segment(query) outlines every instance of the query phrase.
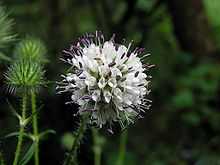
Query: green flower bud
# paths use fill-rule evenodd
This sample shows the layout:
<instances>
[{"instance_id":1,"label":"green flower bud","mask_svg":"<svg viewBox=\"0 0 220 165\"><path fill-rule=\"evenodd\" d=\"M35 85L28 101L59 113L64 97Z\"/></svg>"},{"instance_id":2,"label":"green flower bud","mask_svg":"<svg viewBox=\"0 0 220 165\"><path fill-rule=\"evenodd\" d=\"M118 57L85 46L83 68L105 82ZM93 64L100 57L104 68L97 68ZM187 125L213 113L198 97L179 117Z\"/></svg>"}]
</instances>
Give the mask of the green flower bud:
<instances>
[{"instance_id":1,"label":"green flower bud","mask_svg":"<svg viewBox=\"0 0 220 165\"><path fill-rule=\"evenodd\" d=\"M6 81L6 82L9 86L9 92L21 92L25 91L29 92L34 90L38 90L40 87L41 86L45 84L44 75L45 72L42 69L41 65L35 62L28 60L17 60L19 61L15 61L9 68L6 74L5 73Z\"/></svg>"},{"instance_id":2,"label":"green flower bud","mask_svg":"<svg viewBox=\"0 0 220 165\"><path fill-rule=\"evenodd\" d=\"M46 62L46 58L45 55L47 51L45 46L42 42L42 41L36 38L29 37L25 39L24 39L18 43L14 51L15 58L22 59L26 59L37 62L42 63Z\"/></svg>"}]
</instances>

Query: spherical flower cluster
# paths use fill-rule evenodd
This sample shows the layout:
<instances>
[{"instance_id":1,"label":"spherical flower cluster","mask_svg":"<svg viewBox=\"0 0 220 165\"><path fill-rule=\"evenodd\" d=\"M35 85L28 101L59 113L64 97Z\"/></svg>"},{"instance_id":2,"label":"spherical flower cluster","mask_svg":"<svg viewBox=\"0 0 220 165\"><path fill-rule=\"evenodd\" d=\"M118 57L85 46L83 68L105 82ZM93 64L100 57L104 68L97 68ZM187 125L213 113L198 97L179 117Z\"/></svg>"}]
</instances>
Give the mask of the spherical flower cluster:
<instances>
[{"instance_id":1,"label":"spherical flower cluster","mask_svg":"<svg viewBox=\"0 0 220 165\"><path fill-rule=\"evenodd\" d=\"M90 123L96 124L97 126L101 127L107 123L111 125L114 122L119 122L123 128L126 124L132 123L135 119L141 117L140 113L149 108L151 101L145 97L151 91L148 89L150 76L146 74L150 66L146 64L142 65L142 59L148 55L139 56L144 53L142 48L137 48L132 51L130 50L131 44L127 46L120 44L116 44L113 36L109 41L105 41L103 36L99 31L94 34L88 34L82 37L75 43L71 45L69 49L63 51L67 58L61 59L71 65L71 67L66 75L62 75L63 81L58 84L59 93L66 92L71 92L71 99L70 103L77 103L79 106L78 114L82 115L87 114L90 116Z\"/></svg>"}]
</instances>

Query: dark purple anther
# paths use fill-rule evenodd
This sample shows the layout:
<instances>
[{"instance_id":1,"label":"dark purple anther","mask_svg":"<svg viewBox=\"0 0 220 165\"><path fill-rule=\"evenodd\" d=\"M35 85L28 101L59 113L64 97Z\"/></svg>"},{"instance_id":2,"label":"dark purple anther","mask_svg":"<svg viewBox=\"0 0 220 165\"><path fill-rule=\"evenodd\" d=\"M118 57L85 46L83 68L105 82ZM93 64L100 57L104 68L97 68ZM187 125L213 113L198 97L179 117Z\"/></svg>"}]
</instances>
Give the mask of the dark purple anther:
<instances>
[{"instance_id":1,"label":"dark purple anther","mask_svg":"<svg viewBox=\"0 0 220 165\"><path fill-rule=\"evenodd\" d=\"M80 79L85 80L87 78L84 76L79 77Z\"/></svg>"},{"instance_id":2,"label":"dark purple anther","mask_svg":"<svg viewBox=\"0 0 220 165\"><path fill-rule=\"evenodd\" d=\"M127 55L125 55L129 58L131 56L131 52L127 52Z\"/></svg>"},{"instance_id":3,"label":"dark purple anther","mask_svg":"<svg viewBox=\"0 0 220 165\"><path fill-rule=\"evenodd\" d=\"M87 95L83 96L80 98L83 100L90 100L91 98L91 96Z\"/></svg>"},{"instance_id":4,"label":"dark purple anther","mask_svg":"<svg viewBox=\"0 0 220 165\"><path fill-rule=\"evenodd\" d=\"M83 70L78 70L76 74L78 76L80 76L83 72Z\"/></svg>"},{"instance_id":5,"label":"dark purple anther","mask_svg":"<svg viewBox=\"0 0 220 165\"><path fill-rule=\"evenodd\" d=\"M125 55L125 53L123 53L121 57L121 59L123 59Z\"/></svg>"},{"instance_id":6,"label":"dark purple anther","mask_svg":"<svg viewBox=\"0 0 220 165\"><path fill-rule=\"evenodd\" d=\"M139 48L137 51L138 54L140 54L144 53L145 49L146 48Z\"/></svg>"},{"instance_id":7,"label":"dark purple anther","mask_svg":"<svg viewBox=\"0 0 220 165\"><path fill-rule=\"evenodd\" d=\"M80 69L81 67L82 69L82 65L83 66L81 62L79 62Z\"/></svg>"},{"instance_id":8,"label":"dark purple anther","mask_svg":"<svg viewBox=\"0 0 220 165\"><path fill-rule=\"evenodd\" d=\"M137 71L134 75L136 78L139 74L139 71Z\"/></svg>"},{"instance_id":9,"label":"dark purple anther","mask_svg":"<svg viewBox=\"0 0 220 165\"><path fill-rule=\"evenodd\" d=\"M146 85L143 83L141 84L139 84L138 87Z\"/></svg>"},{"instance_id":10,"label":"dark purple anther","mask_svg":"<svg viewBox=\"0 0 220 165\"><path fill-rule=\"evenodd\" d=\"M65 50L62 51L62 52L67 55L69 55L73 57L75 56L72 52Z\"/></svg>"},{"instance_id":11,"label":"dark purple anther","mask_svg":"<svg viewBox=\"0 0 220 165\"><path fill-rule=\"evenodd\" d=\"M107 66L112 67L116 64L116 63L114 61L112 62Z\"/></svg>"}]
</instances>

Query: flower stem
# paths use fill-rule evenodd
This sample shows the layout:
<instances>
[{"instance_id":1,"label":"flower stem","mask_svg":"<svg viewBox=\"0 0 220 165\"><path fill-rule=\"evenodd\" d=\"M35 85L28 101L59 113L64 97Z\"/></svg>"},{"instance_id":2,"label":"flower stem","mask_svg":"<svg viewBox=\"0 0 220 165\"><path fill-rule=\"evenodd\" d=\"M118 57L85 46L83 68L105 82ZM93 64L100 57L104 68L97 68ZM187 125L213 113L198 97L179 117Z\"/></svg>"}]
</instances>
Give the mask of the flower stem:
<instances>
[{"instance_id":1,"label":"flower stem","mask_svg":"<svg viewBox=\"0 0 220 165\"><path fill-rule=\"evenodd\" d=\"M21 149L22 144L23 140L24 132L24 127L23 123L20 123L20 128L19 132L18 141L15 153L15 157L13 163L13 165L17 165L19 160ZM27 94L25 91L22 97L22 121L24 121L26 117L27 101Z\"/></svg>"},{"instance_id":2,"label":"flower stem","mask_svg":"<svg viewBox=\"0 0 220 165\"><path fill-rule=\"evenodd\" d=\"M98 142L99 138L98 140L99 136L98 132L94 127L92 130L93 137L94 149L93 147L94 153L94 165L101 165L101 153L102 151L100 143Z\"/></svg>"},{"instance_id":3,"label":"flower stem","mask_svg":"<svg viewBox=\"0 0 220 165\"><path fill-rule=\"evenodd\" d=\"M39 146L38 131L38 123L37 119L36 104L36 95L34 91L32 91L31 94L31 104L32 108L33 122L32 121L33 131L34 137L36 138L35 145L34 159L35 165L39 165Z\"/></svg>"},{"instance_id":4,"label":"flower stem","mask_svg":"<svg viewBox=\"0 0 220 165\"><path fill-rule=\"evenodd\" d=\"M78 165L77 160L77 150L80 145L80 143L86 130L86 123L87 117L83 117L80 122L79 127L76 133L74 141L72 147L71 151L69 152L65 160L64 161L63 165Z\"/></svg>"},{"instance_id":5,"label":"flower stem","mask_svg":"<svg viewBox=\"0 0 220 165\"><path fill-rule=\"evenodd\" d=\"M5 165L5 161L4 160L3 155L0 151L0 165Z\"/></svg>"},{"instance_id":6,"label":"flower stem","mask_svg":"<svg viewBox=\"0 0 220 165\"><path fill-rule=\"evenodd\" d=\"M121 135L120 138L119 154L117 165L123 165L124 163L125 156L126 150L127 135L128 133L126 129Z\"/></svg>"}]
</instances>

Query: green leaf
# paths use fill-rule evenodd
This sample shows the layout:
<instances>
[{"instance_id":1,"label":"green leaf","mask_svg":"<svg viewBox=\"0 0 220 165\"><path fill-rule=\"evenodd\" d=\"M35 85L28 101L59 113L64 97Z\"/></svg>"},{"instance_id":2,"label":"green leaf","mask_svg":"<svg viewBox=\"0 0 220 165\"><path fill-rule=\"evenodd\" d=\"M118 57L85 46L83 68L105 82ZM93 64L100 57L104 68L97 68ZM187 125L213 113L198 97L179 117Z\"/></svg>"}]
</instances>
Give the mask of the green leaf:
<instances>
[{"instance_id":1,"label":"green leaf","mask_svg":"<svg viewBox=\"0 0 220 165\"><path fill-rule=\"evenodd\" d=\"M15 108L13 106L9 101L8 99L6 100L9 106L9 109L11 109L13 115L16 116L19 121L21 120L21 116L17 113Z\"/></svg>"},{"instance_id":2,"label":"green leaf","mask_svg":"<svg viewBox=\"0 0 220 165\"><path fill-rule=\"evenodd\" d=\"M50 129L48 130L47 130L43 132L42 131L39 135L39 139L42 139L49 134L56 134L56 132L54 130Z\"/></svg>"},{"instance_id":3,"label":"green leaf","mask_svg":"<svg viewBox=\"0 0 220 165\"><path fill-rule=\"evenodd\" d=\"M32 157L34 153L35 143L32 143L28 150L19 163L19 165L25 165L29 162Z\"/></svg>"},{"instance_id":4,"label":"green leaf","mask_svg":"<svg viewBox=\"0 0 220 165\"><path fill-rule=\"evenodd\" d=\"M14 132L10 133L5 136L4 135L4 139L10 138L16 136L20 135L19 134L19 132ZM24 137L26 137L30 139L33 139L30 137L32 136L26 133L24 133Z\"/></svg>"},{"instance_id":5,"label":"green leaf","mask_svg":"<svg viewBox=\"0 0 220 165\"><path fill-rule=\"evenodd\" d=\"M25 126L31 122L34 116L38 114L42 108L44 106L42 105L41 105L36 112L32 114L27 118L24 120L25 124L24 123Z\"/></svg>"},{"instance_id":6,"label":"green leaf","mask_svg":"<svg viewBox=\"0 0 220 165\"><path fill-rule=\"evenodd\" d=\"M11 58L7 56L1 52L0 53L0 60L7 61L7 62L11 62Z\"/></svg>"}]
</instances>

